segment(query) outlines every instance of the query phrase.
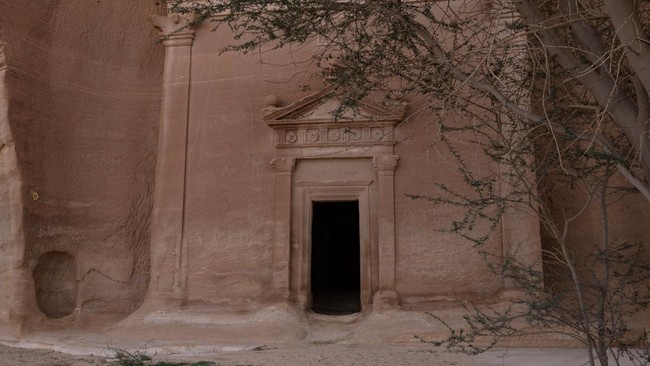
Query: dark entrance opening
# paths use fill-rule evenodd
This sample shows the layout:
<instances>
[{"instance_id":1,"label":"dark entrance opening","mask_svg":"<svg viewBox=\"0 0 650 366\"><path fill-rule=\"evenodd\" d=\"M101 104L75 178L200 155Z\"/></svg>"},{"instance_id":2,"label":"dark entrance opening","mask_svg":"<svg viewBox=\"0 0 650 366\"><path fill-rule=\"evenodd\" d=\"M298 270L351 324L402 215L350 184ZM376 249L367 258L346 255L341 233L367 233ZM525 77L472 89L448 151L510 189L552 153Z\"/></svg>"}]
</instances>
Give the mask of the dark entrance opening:
<instances>
[{"instance_id":1,"label":"dark entrance opening","mask_svg":"<svg viewBox=\"0 0 650 366\"><path fill-rule=\"evenodd\" d=\"M331 202L313 202L312 230L311 273L312 309L316 313L330 315L342 315L355 313L361 311L360 295L360 248L359 225L359 205L357 201Z\"/></svg>"}]
</instances>

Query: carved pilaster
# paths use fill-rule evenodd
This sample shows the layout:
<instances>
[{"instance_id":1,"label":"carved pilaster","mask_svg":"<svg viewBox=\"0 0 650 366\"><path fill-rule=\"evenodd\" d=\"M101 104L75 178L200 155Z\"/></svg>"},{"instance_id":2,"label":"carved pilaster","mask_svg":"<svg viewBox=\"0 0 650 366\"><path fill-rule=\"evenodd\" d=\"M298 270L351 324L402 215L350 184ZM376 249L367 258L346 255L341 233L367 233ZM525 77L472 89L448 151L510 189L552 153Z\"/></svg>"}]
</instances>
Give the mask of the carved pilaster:
<instances>
[{"instance_id":1,"label":"carved pilaster","mask_svg":"<svg viewBox=\"0 0 650 366\"><path fill-rule=\"evenodd\" d=\"M509 76L503 80L506 97L526 109L531 107L532 103L529 93L520 87L526 80L531 70L527 61L528 37L511 25L521 20L520 15L516 10L512 0L499 2L499 7L494 6L495 27L499 27L499 39L494 40L498 44L507 42L507 47L493 52L493 57L504 60L502 73ZM501 224L503 257L515 260L520 264L542 271L542 255L540 229L540 223L535 211L530 209L529 203L518 203L506 208L501 216ZM528 180L535 180L535 174L532 169L535 160L531 154L528 159L530 169L524 173L520 171L513 175L513 167L506 163L499 165L500 174L504 178L500 182L500 197L507 197L517 194L513 190L519 183L508 178L515 176ZM526 140L526 136L522 135L523 128L519 119L504 113L501 117L501 128L500 135L512 141L521 141ZM509 279L505 279L502 295L505 299L519 298L523 292L521 286Z\"/></svg>"},{"instance_id":2,"label":"carved pilaster","mask_svg":"<svg viewBox=\"0 0 650 366\"><path fill-rule=\"evenodd\" d=\"M274 204L274 228L273 251L273 271L272 284L275 295L279 297L279 301L288 299L290 292L289 286L290 276L289 268L290 260L291 195L291 175L296 162L296 158L285 157L283 158L275 158L270 162L275 171Z\"/></svg>"},{"instance_id":3,"label":"carved pilaster","mask_svg":"<svg viewBox=\"0 0 650 366\"><path fill-rule=\"evenodd\" d=\"M378 231L379 243L378 247L379 251L379 291L375 297L375 306L381 310L394 308L398 306L398 299L395 289L395 269L396 265L395 234L395 211L394 188L394 172L396 168L399 157L395 155L381 155L373 157L373 164L378 176Z\"/></svg>"},{"instance_id":4,"label":"carved pilaster","mask_svg":"<svg viewBox=\"0 0 650 366\"><path fill-rule=\"evenodd\" d=\"M161 34L165 51L159 131L151 231L151 282L147 296L149 303L158 305L169 301L182 302L187 298L188 261L187 252L187 238L183 235L185 223L185 192L187 164L187 154L188 116L190 100L190 78L192 63L191 52L194 35L194 30L187 26L190 18L176 14L165 16L153 16L149 18L154 26Z\"/></svg>"}]
</instances>

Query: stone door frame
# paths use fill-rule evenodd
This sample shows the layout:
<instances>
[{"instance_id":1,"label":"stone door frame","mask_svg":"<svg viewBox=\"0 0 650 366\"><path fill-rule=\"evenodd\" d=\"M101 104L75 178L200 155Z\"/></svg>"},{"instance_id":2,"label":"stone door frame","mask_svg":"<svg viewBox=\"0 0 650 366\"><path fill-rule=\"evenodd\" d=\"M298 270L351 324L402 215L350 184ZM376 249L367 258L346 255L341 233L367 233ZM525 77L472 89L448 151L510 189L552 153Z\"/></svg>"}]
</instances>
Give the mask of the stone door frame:
<instances>
[{"instance_id":1,"label":"stone door frame","mask_svg":"<svg viewBox=\"0 0 650 366\"><path fill-rule=\"evenodd\" d=\"M297 182L298 210L296 214L298 220L298 231L294 254L298 263L298 282L295 286L296 299L300 308L307 310L312 308L311 275L312 228L313 202L357 201L359 206L359 214L360 292L361 311L367 311L372 303L372 287L373 283L371 267L371 253L378 249L372 247L371 232L369 187L372 181L345 181L328 183L318 182Z\"/></svg>"},{"instance_id":2,"label":"stone door frame","mask_svg":"<svg viewBox=\"0 0 650 366\"><path fill-rule=\"evenodd\" d=\"M264 121L274 129L275 158L270 162L275 171L274 190L274 221L272 282L273 292L279 301L289 301L293 298L302 309L309 309L311 304L309 256L311 248L311 203L315 200L359 200L360 220L361 290L362 310L389 309L399 306L395 287L395 215L394 174L399 156L394 155L395 127L403 118L406 109L400 105L392 109L365 101L360 102L359 110L354 114L337 120L333 118L335 105L331 103L336 97L329 86L286 107L266 106ZM298 161L306 159L343 159L348 158L371 158L377 181L328 183L324 182L296 182L295 187L292 178L293 170ZM299 220L299 238L293 238L301 242L293 254L291 232L292 220ZM293 255L298 255L299 271L297 284L291 284L291 261ZM294 190L300 198L298 217L292 217L291 201ZM376 185L376 202L370 203L369 187L371 183ZM372 252L377 252L377 268L373 268ZM271 97L273 104L279 98ZM373 279L372 273L377 273L377 278ZM373 216L377 222L369 222ZM377 212L370 212L372 206Z\"/></svg>"}]
</instances>

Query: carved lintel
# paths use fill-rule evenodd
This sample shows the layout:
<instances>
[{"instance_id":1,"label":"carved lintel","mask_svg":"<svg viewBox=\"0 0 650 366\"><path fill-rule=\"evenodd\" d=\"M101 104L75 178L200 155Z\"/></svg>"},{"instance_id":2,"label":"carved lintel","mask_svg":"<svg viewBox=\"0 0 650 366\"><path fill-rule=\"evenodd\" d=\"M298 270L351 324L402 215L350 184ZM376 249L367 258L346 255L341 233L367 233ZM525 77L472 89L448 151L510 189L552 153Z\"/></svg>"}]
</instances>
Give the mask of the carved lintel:
<instances>
[{"instance_id":1,"label":"carved lintel","mask_svg":"<svg viewBox=\"0 0 650 366\"><path fill-rule=\"evenodd\" d=\"M399 158L397 155L381 155L373 157L373 163L375 170L380 171L394 171L397 165L397 162Z\"/></svg>"},{"instance_id":2,"label":"carved lintel","mask_svg":"<svg viewBox=\"0 0 650 366\"><path fill-rule=\"evenodd\" d=\"M276 172L291 172L294 166L295 166L296 160L295 158L276 158L272 159L271 164Z\"/></svg>"},{"instance_id":3,"label":"carved lintel","mask_svg":"<svg viewBox=\"0 0 650 366\"><path fill-rule=\"evenodd\" d=\"M191 45L193 41L195 31L192 25L188 25L193 19L195 15L188 15L170 14L166 16L154 15L149 18L153 26L160 33L160 38L165 46L169 47L172 46Z\"/></svg>"}]
</instances>

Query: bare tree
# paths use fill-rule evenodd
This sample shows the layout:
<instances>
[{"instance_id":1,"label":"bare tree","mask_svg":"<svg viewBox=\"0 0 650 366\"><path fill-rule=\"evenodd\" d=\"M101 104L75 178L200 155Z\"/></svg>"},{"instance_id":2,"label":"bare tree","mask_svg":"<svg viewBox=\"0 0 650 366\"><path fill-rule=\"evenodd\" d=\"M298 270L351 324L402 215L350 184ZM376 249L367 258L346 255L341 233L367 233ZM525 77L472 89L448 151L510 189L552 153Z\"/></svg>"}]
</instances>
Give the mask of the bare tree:
<instances>
[{"instance_id":1,"label":"bare tree","mask_svg":"<svg viewBox=\"0 0 650 366\"><path fill-rule=\"evenodd\" d=\"M629 358L634 364L645 365L650 362L647 345L647 332L638 333L629 327L630 319L650 306L650 268L644 242L615 241L610 237L609 207L630 193L628 188L617 186L614 166L616 162L610 155L590 152L589 143L576 144L571 140L553 140L549 133L500 135L494 131L486 133L483 125L466 127L478 135L482 135L481 143L494 160L508 167L506 176L500 178L516 189L500 191L494 177L486 176L478 178L476 173L465 168L465 158L461 155L455 155L466 186L474 190L438 185L439 189L449 194L434 197L413 195L412 199L426 199L436 203L465 208L465 214L448 228L442 230L458 234L472 242L483 254L490 269L496 274L515 283L522 293L504 309L468 306L467 329L450 329L450 336L442 343L452 350L473 354L489 349L501 340L539 333L562 333L585 345L590 365L609 365L608 354L618 366L621 357ZM481 249L507 207L515 207L539 218L548 237L543 253L544 267L520 261L516 254L497 255ZM577 246L568 239L577 220L595 212L601 218L594 230L600 237ZM550 191L571 186L578 203L549 202ZM454 134L463 131L458 129L447 133L445 140L454 152ZM573 151L563 157L564 161L560 167L558 151ZM529 156L535 156L534 168L528 165ZM502 126L501 131L513 132L513 126ZM476 229L480 221L492 224Z\"/></svg>"}]
</instances>

